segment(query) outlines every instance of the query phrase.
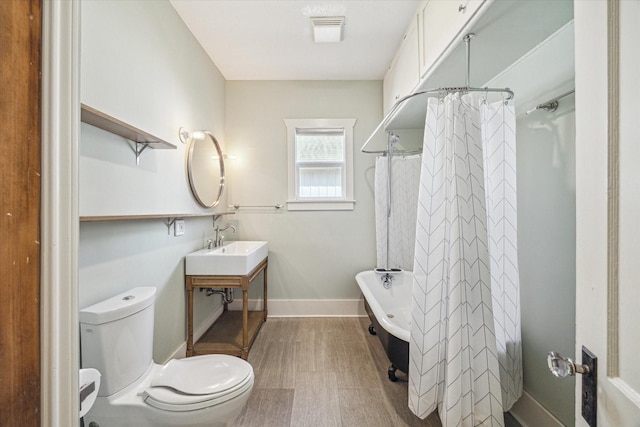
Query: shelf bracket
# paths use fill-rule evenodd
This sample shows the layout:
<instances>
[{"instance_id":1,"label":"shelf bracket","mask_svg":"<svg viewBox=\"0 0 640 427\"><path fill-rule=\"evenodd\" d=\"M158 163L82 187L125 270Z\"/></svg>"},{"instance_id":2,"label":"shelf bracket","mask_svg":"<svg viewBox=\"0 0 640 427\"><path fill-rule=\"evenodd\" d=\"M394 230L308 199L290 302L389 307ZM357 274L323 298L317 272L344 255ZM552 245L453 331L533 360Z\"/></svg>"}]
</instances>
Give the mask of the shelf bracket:
<instances>
[{"instance_id":1,"label":"shelf bracket","mask_svg":"<svg viewBox=\"0 0 640 427\"><path fill-rule=\"evenodd\" d=\"M140 156L145 149L149 147L149 143L145 143L137 142L135 144L136 161L136 165L139 165L140 157Z\"/></svg>"},{"instance_id":2,"label":"shelf bracket","mask_svg":"<svg viewBox=\"0 0 640 427\"><path fill-rule=\"evenodd\" d=\"M170 217L166 219L165 223L166 227L167 225L168 235L171 235L171 228L174 224L178 217L174 217L172 218Z\"/></svg>"},{"instance_id":3,"label":"shelf bracket","mask_svg":"<svg viewBox=\"0 0 640 427\"><path fill-rule=\"evenodd\" d=\"M140 165L140 158L141 154L145 151L146 148L150 147L151 143L152 142L140 142L127 140L128 143L130 147L134 153L136 158L136 165Z\"/></svg>"}]
</instances>

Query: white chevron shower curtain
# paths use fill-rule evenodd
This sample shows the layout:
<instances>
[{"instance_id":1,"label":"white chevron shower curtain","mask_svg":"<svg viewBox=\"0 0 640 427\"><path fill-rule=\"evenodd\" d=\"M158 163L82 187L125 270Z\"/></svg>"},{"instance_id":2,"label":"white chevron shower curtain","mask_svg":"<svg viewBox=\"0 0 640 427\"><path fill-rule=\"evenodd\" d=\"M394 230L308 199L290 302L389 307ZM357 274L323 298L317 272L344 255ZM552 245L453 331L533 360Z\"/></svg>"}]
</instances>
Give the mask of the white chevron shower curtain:
<instances>
[{"instance_id":1,"label":"white chevron shower curtain","mask_svg":"<svg viewBox=\"0 0 640 427\"><path fill-rule=\"evenodd\" d=\"M516 168L515 113L514 106L500 102L491 104L482 104L481 117L484 160L485 194L487 217L487 232L489 244L492 302L502 393L503 410L507 412L522 395L523 385L520 314L519 275L517 252L517 211Z\"/></svg>"},{"instance_id":2,"label":"white chevron shower curtain","mask_svg":"<svg viewBox=\"0 0 640 427\"><path fill-rule=\"evenodd\" d=\"M404 270L409 270L413 269L416 219L419 183L420 179L421 155L412 156L396 156L392 157L391 204L391 214L387 228L388 194L388 157L376 157L375 172L375 204L377 268L400 268ZM389 230L389 257L387 266L387 234Z\"/></svg>"},{"instance_id":3,"label":"white chevron shower curtain","mask_svg":"<svg viewBox=\"0 0 640 427\"><path fill-rule=\"evenodd\" d=\"M515 124L514 107L503 102L487 105L472 95L451 94L442 99L430 98L426 119L416 234L409 375L409 406L417 416L424 418L437 408L444 427L463 426L503 426L503 414L522 393L518 275L516 249Z\"/></svg>"}]
</instances>

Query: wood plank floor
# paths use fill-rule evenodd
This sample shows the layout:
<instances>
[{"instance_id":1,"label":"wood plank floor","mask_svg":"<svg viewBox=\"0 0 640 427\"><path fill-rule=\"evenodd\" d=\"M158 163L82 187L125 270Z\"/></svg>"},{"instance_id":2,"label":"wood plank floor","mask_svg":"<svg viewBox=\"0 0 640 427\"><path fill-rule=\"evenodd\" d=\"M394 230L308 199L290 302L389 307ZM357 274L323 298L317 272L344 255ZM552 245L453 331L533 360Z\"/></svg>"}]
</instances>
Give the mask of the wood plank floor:
<instances>
[{"instance_id":1,"label":"wood plank floor","mask_svg":"<svg viewBox=\"0 0 640 427\"><path fill-rule=\"evenodd\" d=\"M387 370L390 364L377 336L370 336L367 330L369 323L368 318L270 318L263 326L250 352L248 361L253 365L255 376L253 392L245 408L233 425L244 427L336 427L340 426L351 427L441 426L438 416L433 413L427 420L421 420L412 414L407 405L407 384L405 374L398 371L399 382L393 383L387 379Z\"/></svg>"}]
</instances>

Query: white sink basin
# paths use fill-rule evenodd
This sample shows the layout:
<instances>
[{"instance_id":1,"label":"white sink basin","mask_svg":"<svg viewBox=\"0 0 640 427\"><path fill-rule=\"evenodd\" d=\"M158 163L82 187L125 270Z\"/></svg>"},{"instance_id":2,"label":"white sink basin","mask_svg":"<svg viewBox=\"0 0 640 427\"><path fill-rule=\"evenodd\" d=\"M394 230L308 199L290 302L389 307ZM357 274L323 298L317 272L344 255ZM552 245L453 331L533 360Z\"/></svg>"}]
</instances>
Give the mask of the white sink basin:
<instances>
[{"instance_id":1,"label":"white sink basin","mask_svg":"<svg viewBox=\"0 0 640 427\"><path fill-rule=\"evenodd\" d=\"M222 247L210 249L203 249L186 255L185 268L187 275L246 275L254 269L268 254L268 245L266 241L234 241L225 243Z\"/></svg>"}]
</instances>

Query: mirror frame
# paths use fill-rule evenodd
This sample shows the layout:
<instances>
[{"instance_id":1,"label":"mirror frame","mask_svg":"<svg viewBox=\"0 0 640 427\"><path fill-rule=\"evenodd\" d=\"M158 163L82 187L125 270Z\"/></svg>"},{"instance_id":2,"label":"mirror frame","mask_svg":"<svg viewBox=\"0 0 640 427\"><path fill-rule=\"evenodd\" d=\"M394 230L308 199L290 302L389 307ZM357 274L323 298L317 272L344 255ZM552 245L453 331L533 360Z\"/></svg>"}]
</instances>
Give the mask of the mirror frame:
<instances>
[{"instance_id":1,"label":"mirror frame","mask_svg":"<svg viewBox=\"0 0 640 427\"><path fill-rule=\"evenodd\" d=\"M188 154L187 167L189 184L192 194L199 204L201 206L207 208L213 208L219 204L225 184L225 169L223 153L217 140L209 131L204 131L205 139L198 139L191 137ZM194 151L196 143L201 142L205 142L208 138L213 144L218 154L220 174L218 193L215 199L211 204L207 204L198 193L194 180L192 168Z\"/></svg>"}]
</instances>

